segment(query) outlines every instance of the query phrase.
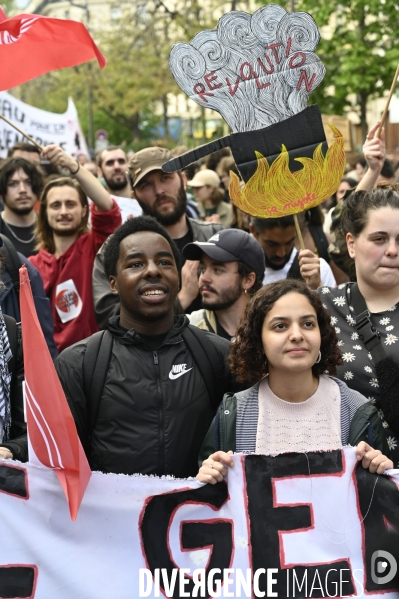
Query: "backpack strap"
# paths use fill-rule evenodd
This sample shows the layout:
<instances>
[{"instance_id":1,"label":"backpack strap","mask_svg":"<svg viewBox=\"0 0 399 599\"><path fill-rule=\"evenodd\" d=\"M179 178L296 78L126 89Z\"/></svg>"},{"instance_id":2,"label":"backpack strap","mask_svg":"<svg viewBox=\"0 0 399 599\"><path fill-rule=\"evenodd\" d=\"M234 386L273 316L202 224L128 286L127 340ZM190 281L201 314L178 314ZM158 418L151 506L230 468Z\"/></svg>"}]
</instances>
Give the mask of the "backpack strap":
<instances>
[{"instance_id":1,"label":"backpack strap","mask_svg":"<svg viewBox=\"0 0 399 599\"><path fill-rule=\"evenodd\" d=\"M370 314L365 301L358 287L357 283L347 286L347 292L348 304L354 308L355 318L355 326L367 349L370 353L375 364L385 359L386 355L385 351L381 343L379 332L374 328L371 322Z\"/></svg>"},{"instance_id":2,"label":"backpack strap","mask_svg":"<svg viewBox=\"0 0 399 599\"><path fill-rule=\"evenodd\" d=\"M4 253L5 261L5 267L9 274L13 283L14 289L17 295L17 298L19 302L19 299L20 282L19 277L19 270L21 266L21 261L15 248L13 244L6 236L1 234L0 236L3 242Z\"/></svg>"},{"instance_id":3,"label":"backpack strap","mask_svg":"<svg viewBox=\"0 0 399 599\"><path fill-rule=\"evenodd\" d=\"M3 314L5 324L8 338L12 355L12 356L8 363L8 367L10 374L14 373L17 364L21 356L20 355L22 348L21 332L20 325L17 325L15 319L7 315Z\"/></svg>"},{"instance_id":4,"label":"backpack strap","mask_svg":"<svg viewBox=\"0 0 399 599\"><path fill-rule=\"evenodd\" d=\"M224 373L225 369L225 362L216 349L214 345L203 331L192 325L188 325L183 331L182 336L198 368L206 386L214 413L216 411L223 397L225 389Z\"/></svg>"},{"instance_id":5,"label":"backpack strap","mask_svg":"<svg viewBox=\"0 0 399 599\"><path fill-rule=\"evenodd\" d=\"M87 415L88 437L90 438L96 421L99 407L111 358L113 345L113 336L107 329L94 334L87 340L86 351L83 362L83 382L87 405Z\"/></svg>"}]
</instances>

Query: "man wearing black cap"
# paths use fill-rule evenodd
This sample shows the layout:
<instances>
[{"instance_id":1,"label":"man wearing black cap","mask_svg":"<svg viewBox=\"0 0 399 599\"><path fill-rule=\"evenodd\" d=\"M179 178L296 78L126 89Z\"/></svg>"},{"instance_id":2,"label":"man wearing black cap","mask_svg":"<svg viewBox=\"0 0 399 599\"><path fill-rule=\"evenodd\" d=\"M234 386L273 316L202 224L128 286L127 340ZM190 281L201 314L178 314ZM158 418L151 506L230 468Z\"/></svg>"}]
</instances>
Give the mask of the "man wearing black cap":
<instances>
[{"instance_id":1,"label":"man wearing black cap","mask_svg":"<svg viewBox=\"0 0 399 599\"><path fill-rule=\"evenodd\" d=\"M154 147L144 149L134 154L129 162L127 176L132 189L132 197L138 201L145 215L152 216L164 227L176 244L181 254L184 246L193 241L205 241L215 233L223 229L222 225L215 223L206 223L186 216L186 178L183 172L164 173L161 166L173 156L167 148ZM100 329L106 329L109 317L119 313L119 303L116 297L112 295L103 265L103 247L96 256L93 273L93 294L97 323ZM187 314L201 307L197 273L198 263L182 259L181 286L178 296L182 311Z\"/></svg>"},{"instance_id":2,"label":"man wearing black cap","mask_svg":"<svg viewBox=\"0 0 399 599\"><path fill-rule=\"evenodd\" d=\"M240 320L244 312L248 300L261 288L265 265L264 253L260 245L252 236L245 232L237 229L227 229L215 234L206 242L189 243L183 250L183 255L187 260L200 260L200 274L199 283L203 309L193 312L189 316L190 322L197 327L214 333L229 340L234 336Z\"/></svg>"}]
</instances>

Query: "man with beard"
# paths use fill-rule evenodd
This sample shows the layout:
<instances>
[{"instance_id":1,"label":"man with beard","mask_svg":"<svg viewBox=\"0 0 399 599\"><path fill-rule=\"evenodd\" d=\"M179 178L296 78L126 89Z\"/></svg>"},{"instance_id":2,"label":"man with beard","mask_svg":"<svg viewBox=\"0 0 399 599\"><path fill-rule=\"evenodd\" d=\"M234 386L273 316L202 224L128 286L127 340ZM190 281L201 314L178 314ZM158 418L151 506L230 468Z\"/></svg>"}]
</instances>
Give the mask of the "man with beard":
<instances>
[{"instance_id":1,"label":"man with beard","mask_svg":"<svg viewBox=\"0 0 399 599\"><path fill-rule=\"evenodd\" d=\"M242 230L234 229L227 229L213 235L206 243L197 242L188 244L183 251L183 256L187 259L200 261L199 273L200 271L199 283L203 309L191 313L189 319L191 323L201 329L210 331L230 341L234 336L249 299L261 288L265 267L265 260L263 250L257 241L250 235Z\"/></svg>"},{"instance_id":2,"label":"man with beard","mask_svg":"<svg viewBox=\"0 0 399 599\"><path fill-rule=\"evenodd\" d=\"M319 257L308 249L299 251L295 248L296 230L293 215L288 216L274 219L251 218L250 231L261 246L265 256L266 268L264 273L263 284L267 284L279 280L287 278L303 279L311 289L316 290L320 285L332 287L337 285L330 267L324 259Z\"/></svg>"},{"instance_id":3,"label":"man with beard","mask_svg":"<svg viewBox=\"0 0 399 599\"><path fill-rule=\"evenodd\" d=\"M34 232L37 218L34 207L41 193L43 184L40 172L33 163L23 158L10 158L3 163L0 173L0 193L4 202L4 209L0 217L0 233L6 236L13 244L17 251L28 257L34 254L36 242Z\"/></svg>"},{"instance_id":4,"label":"man with beard","mask_svg":"<svg viewBox=\"0 0 399 599\"><path fill-rule=\"evenodd\" d=\"M97 175L110 194L111 198L115 200L120 209L123 223L127 219L141 214L141 210L136 200L132 198L130 186L128 182L126 174L127 166L127 158L125 153L120 147L112 145L102 151L97 158Z\"/></svg>"},{"instance_id":5,"label":"man with beard","mask_svg":"<svg viewBox=\"0 0 399 599\"><path fill-rule=\"evenodd\" d=\"M37 226L37 246L40 252L29 259L39 271L42 277L46 294L50 301L54 322L54 338L59 351L98 331L93 308L91 278L95 254L107 238L121 223L120 210L115 202L97 179L74 159L57 146L50 145L43 149L43 156L53 164L67 169L77 180L65 177L52 180L45 186L40 202ZM87 196L91 197L91 230L88 229L89 206Z\"/></svg>"},{"instance_id":6,"label":"man with beard","mask_svg":"<svg viewBox=\"0 0 399 599\"><path fill-rule=\"evenodd\" d=\"M101 152L98 157L98 176L103 178L109 193L115 196L127 198L131 198L131 190L126 176L127 162L127 158L125 152L120 148L116 146L110 146Z\"/></svg>"},{"instance_id":7,"label":"man with beard","mask_svg":"<svg viewBox=\"0 0 399 599\"><path fill-rule=\"evenodd\" d=\"M176 244L181 254L185 245L194 241L205 242L215 233L223 229L222 225L211 223L206 223L186 217L186 179L184 173L164 173L161 166L172 157L171 152L165 148L155 147L145 149L138 152L130 159L128 166L128 175L133 192L132 196L139 202L144 214L154 217L167 231ZM111 293L103 265L103 247L96 257L93 274L93 288L94 300L97 322L101 329L106 328L109 317L119 312L119 302L117 297ZM198 283L198 261L185 261L183 256L183 266L181 274L181 288L178 295L179 311L189 313L200 308L201 302Z\"/></svg>"}]
</instances>

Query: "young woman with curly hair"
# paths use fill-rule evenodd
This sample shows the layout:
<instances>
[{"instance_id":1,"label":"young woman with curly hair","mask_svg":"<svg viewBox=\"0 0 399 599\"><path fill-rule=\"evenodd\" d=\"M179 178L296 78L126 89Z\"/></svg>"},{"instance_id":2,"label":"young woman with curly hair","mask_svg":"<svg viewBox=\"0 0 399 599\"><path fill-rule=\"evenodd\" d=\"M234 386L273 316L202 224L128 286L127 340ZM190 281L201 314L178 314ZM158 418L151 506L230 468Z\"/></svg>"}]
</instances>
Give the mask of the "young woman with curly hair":
<instances>
[{"instance_id":1,"label":"young woman with curly hair","mask_svg":"<svg viewBox=\"0 0 399 599\"><path fill-rule=\"evenodd\" d=\"M342 363L336 333L318 295L312 291L301 281L288 279L265 285L250 301L231 348L230 366L240 382L250 381L255 384L250 388L235 395L225 396L201 450L202 457L211 456L204 460L197 477L202 482L215 483L223 479L233 462L227 451L266 453L296 452L337 449L348 444L357 445L357 454L364 467L373 472L381 473L394 465L380 450L386 451L383 429L375 407L356 391L349 389L345 383L333 377L337 365Z\"/></svg>"}]
</instances>

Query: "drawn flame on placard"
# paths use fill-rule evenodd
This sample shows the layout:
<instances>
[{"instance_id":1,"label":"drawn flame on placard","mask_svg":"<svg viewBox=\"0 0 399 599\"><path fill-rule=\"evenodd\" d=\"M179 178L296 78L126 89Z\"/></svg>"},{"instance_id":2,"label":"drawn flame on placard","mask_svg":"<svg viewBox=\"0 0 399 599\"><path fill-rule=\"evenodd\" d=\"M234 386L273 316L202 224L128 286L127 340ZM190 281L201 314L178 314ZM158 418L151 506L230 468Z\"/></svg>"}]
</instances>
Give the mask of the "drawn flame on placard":
<instances>
[{"instance_id":1,"label":"drawn flame on placard","mask_svg":"<svg viewBox=\"0 0 399 599\"><path fill-rule=\"evenodd\" d=\"M230 179L229 194L234 204L242 211L259 218L276 218L300 212L315 207L336 191L343 175L346 161L344 149L344 138L336 127L329 125L334 135L334 140L324 157L322 151L322 143L314 150L313 159L304 157L294 159L303 164L303 168L295 172L291 172L289 168L289 153L283 144L281 154L274 160L271 166L261 153L255 151L258 163L256 172L241 189L240 181L237 175L230 171Z\"/></svg>"}]
</instances>

